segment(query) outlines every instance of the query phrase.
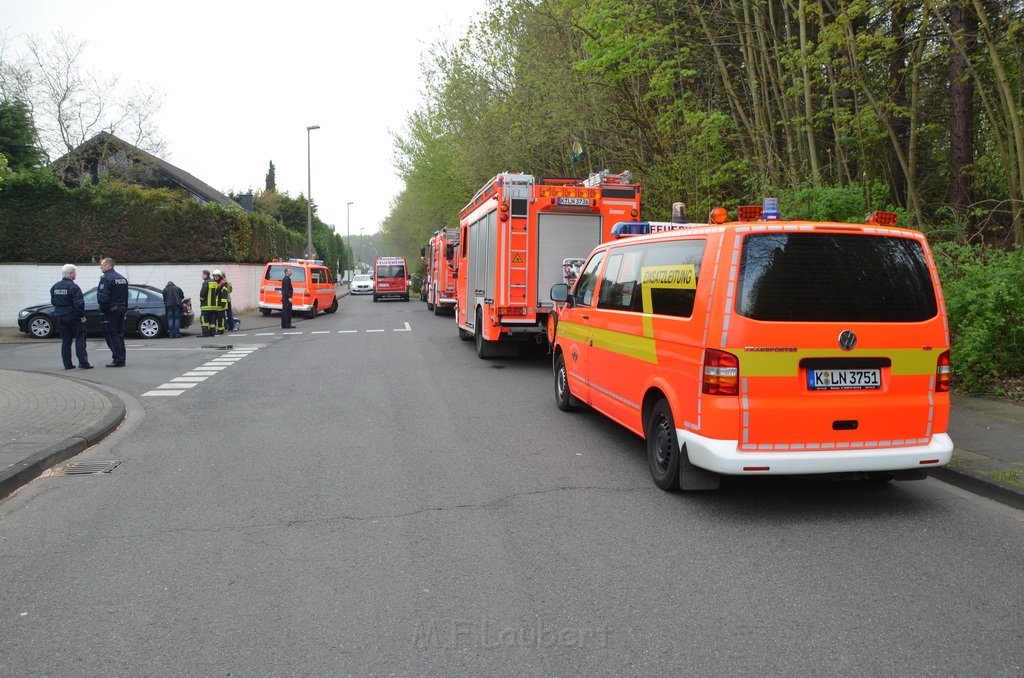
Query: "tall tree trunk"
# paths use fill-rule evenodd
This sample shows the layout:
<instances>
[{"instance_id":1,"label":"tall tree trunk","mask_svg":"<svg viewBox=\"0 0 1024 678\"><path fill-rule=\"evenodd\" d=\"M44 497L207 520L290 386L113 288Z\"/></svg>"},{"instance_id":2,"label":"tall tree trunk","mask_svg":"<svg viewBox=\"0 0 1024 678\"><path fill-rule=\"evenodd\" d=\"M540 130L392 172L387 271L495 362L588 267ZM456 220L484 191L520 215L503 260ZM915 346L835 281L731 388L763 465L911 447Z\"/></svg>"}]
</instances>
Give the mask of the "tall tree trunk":
<instances>
[{"instance_id":1,"label":"tall tree trunk","mask_svg":"<svg viewBox=\"0 0 1024 678\"><path fill-rule=\"evenodd\" d=\"M996 80L997 88L1001 98L1012 150L1010 157L1013 162L1011 174L1007 177L1013 212L1013 231L1015 244L1024 245L1024 204L1021 199L1024 194L1024 131L1016 97L1019 93L1013 87L989 26L988 19L981 0L972 0L979 23L982 37L986 46Z\"/></svg>"},{"instance_id":2,"label":"tall tree trunk","mask_svg":"<svg viewBox=\"0 0 1024 678\"><path fill-rule=\"evenodd\" d=\"M821 178L815 134L814 114L812 96L812 86L809 65L807 30L807 0L800 0L798 9L799 35L803 88L805 125L812 183L816 188L821 186Z\"/></svg>"},{"instance_id":3,"label":"tall tree trunk","mask_svg":"<svg viewBox=\"0 0 1024 678\"><path fill-rule=\"evenodd\" d=\"M905 166L899 156L899 149L909 147L909 121L907 115L908 104L907 87L907 61L908 49L906 37L906 27L909 9L904 1L895 2L890 11L891 35L896 47L890 52L888 90L891 103L891 124L896 141L890 151L889 160L889 172L891 176L891 197L895 205L907 206L907 188L908 178Z\"/></svg>"},{"instance_id":4,"label":"tall tree trunk","mask_svg":"<svg viewBox=\"0 0 1024 678\"><path fill-rule=\"evenodd\" d=\"M978 22L969 0L950 0L950 26L956 38L949 55L950 93L950 174L946 200L957 218L963 218L973 200L973 183L970 173L965 170L974 162L974 83L969 73L969 62L977 47Z\"/></svg>"}]
</instances>

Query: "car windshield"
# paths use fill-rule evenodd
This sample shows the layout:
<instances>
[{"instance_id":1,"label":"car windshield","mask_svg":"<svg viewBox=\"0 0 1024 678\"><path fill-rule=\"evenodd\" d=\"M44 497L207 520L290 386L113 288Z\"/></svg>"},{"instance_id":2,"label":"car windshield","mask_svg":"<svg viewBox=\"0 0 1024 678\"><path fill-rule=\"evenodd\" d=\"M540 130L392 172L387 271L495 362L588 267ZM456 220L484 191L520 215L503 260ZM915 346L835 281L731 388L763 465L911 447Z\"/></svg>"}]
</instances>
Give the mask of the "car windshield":
<instances>
[{"instance_id":1,"label":"car windshield","mask_svg":"<svg viewBox=\"0 0 1024 678\"><path fill-rule=\"evenodd\" d=\"M367 282L372 280L371 276L367 275L357 275L354 277L354 281L361 282Z\"/></svg>"}]
</instances>

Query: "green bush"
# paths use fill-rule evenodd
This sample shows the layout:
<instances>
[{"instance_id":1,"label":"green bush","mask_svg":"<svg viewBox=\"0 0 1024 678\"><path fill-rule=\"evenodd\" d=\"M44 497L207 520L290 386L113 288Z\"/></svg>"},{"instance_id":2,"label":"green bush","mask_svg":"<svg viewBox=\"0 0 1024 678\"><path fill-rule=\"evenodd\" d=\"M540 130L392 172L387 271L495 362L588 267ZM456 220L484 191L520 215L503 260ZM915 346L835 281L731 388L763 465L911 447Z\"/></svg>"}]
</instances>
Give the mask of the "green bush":
<instances>
[{"instance_id":1,"label":"green bush","mask_svg":"<svg viewBox=\"0 0 1024 678\"><path fill-rule=\"evenodd\" d=\"M1019 248L1009 251L975 245L937 243L933 248L942 281L952 340L952 364L958 386L968 392L1005 394L1005 381L1024 377L1024 250Z\"/></svg>"}]
</instances>

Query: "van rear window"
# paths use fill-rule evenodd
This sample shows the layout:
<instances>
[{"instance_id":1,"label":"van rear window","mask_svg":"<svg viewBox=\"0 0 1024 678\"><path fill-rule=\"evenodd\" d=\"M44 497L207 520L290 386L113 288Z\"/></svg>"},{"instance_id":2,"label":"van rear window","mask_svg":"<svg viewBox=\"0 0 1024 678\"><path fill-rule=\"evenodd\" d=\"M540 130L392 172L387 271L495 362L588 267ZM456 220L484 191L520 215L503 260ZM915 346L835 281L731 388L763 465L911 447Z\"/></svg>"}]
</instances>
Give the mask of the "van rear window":
<instances>
[{"instance_id":1,"label":"van rear window","mask_svg":"<svg viewBox=\"0 0 1024 678\"><path fill-rule=\"evenodd\" d=\"M903 237L818 232L814 233L769 233L748 235L743 242L736 305L738 314L757 320L770 321L853 322L916 322L933 318L937 313L937 302L923 247L918 240Z\"/></svg>"}]
</instances>

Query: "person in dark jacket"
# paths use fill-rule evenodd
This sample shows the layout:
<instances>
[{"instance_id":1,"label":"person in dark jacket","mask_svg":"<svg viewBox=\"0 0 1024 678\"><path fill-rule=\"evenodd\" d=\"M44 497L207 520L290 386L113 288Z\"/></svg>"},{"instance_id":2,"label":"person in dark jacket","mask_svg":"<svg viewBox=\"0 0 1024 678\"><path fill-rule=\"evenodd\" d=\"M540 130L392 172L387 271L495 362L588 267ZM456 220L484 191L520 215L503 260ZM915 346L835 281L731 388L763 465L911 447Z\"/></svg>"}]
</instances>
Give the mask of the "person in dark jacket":
<instances>
[{"instance_id":1,"label":"person in dark jacket","mask_svg":"<svg viewBox=\"0 0 1024 678\"><path fill-rule=\"evenodd\" d=\"M180 328L182 309L184 298L184 294L180 287L176 286L172 281L168 281L163 291L163 298L165 306L168 336L173 338L181 336L180 332Z\"/></svg>"},{"instance_id":2,"label":"person in dark jacket","mask_svg":"<svg viewBox=\"0 0 1024 678\"><path fill-rule=\"evenodd\" d=\"M80 368L91 369L87 354L85 324L86 320L83 293L75 281L77 270L73 264L67 264L62 267L62 279L53 285L50 290L51 300L58 323L58 328L61 338L61 355L65 371L75 368L71 356L71 347L73 341Z\"/></svg>"},{"instance_id":3,"label":"person in dark jacket","mask_svg":"<svg viewBox=\"0 0 1024 678\"><path fill-rule=\"evenodd\" d=\"M291 268L285 268L281 282L281 297L282 301L281 326L284 329L290 329L294 328L291 318L292 314L292 304L293 288L291 278Z\"/></svg>"},{"instance_id":4,"label":"person in dark jacket","mask_svg":"<svg viewBox=\"0 0 1024 678\"><path fill-rule=\"evenodd\" d=\"M112 362L105 366L109 367L124 367L126 362L126 351L124 342L125 322L129 296L128 281L124 276L114 270L115 261L107 256L100 261L101 276L97 292L97 302L103 319L102 324L105 340L112 354Z\"/></svg>"}]
</instances>

